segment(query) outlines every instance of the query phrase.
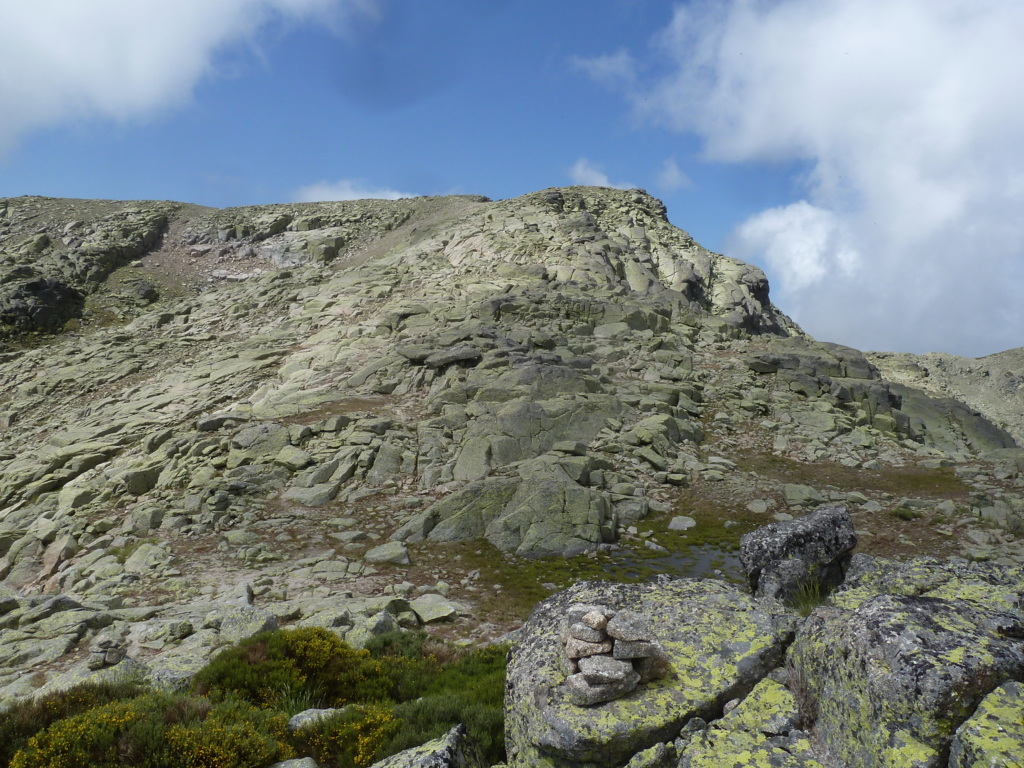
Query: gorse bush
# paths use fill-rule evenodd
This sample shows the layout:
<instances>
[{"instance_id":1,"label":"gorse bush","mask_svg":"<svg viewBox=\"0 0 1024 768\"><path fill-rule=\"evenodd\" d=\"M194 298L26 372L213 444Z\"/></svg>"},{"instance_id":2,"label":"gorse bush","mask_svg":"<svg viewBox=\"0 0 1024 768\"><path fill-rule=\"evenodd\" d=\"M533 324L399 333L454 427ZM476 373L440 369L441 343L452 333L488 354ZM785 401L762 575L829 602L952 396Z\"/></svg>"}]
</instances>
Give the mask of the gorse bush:
<instances>
[{"instance_id":1,"label":"gorse bush","mask_svg":"<svg viewBox=\"0 0 1024 768\"><path fill-rule=\"evenodd\" d=\"M58 721L29 739L27 745L16 754L10 764L11 768L118 768L125 766L144 768L248 768L294 757L295 752L288 740L286 715L264 710L245 702L230 700L215 703L198 697L185 697L162 693L151 693L135 698L102 705L80 714Z\"/></svg>"},{"instance_id":2,"label":"gorse bush","mask_svg":"<svg viewBox=\"0 0 1024 768\"><path fill-rule=\"evenodd\" d=\"M377 760L386 744L390 741L401 726L390 707L381 703L364 706L354 705L297 731L293 737L299 752L313 757L322 768L364 768Z\"/></svg>"},{"instance_id":3,"label":"gorse bush","mask_svg":"<svg viewBox=\"0 0 1024 768\"><path fill-rule=\"evenodd\" d=\"M135 682L108 682L83 684L67 690L54 692L33 701L18 704L0 714L0 768L6 768L18 750L26 745L29 738L57 721L85 712L95 707L112 702L136 697L145 693L145 689Z\"/></svg>"},{"instance_id":4,"label":"gorse bush","mask_svg":"<svg viewBox=\"0 0 1024 768\"><path fill-rule=\"evenodd\" d=\"M197 693L217 698L232 695L263 707L284 708L287 702L299 701L315 707L339 707L350 703L389 700L396 681L388 666L373 658L368 651L353 649L328 630L321 628L302 628L261 633L220 654L197 674L193 685Z\"/></svg>"}]
</instances>

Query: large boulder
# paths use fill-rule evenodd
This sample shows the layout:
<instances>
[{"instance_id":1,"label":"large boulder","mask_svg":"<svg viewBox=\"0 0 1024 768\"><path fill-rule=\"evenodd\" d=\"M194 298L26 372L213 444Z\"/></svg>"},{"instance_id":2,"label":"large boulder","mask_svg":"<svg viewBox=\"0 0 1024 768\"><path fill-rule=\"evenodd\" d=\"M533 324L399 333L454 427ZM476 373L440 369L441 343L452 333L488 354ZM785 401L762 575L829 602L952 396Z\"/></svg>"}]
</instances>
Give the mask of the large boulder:
<instances>
[{"instance_id":1,"label":"large boulder","mask_svg":"<svg viewBox=\"0 0 1024 768\"><path fill-rule=\"evenodd\" d=\"M1024 616L1019 605L1024 583L1020 569L926 561L900 565L862 560L857 563L851 581L835 595L834 606L816 609L799 631L788 656L794 672L794 683L824 745L843 765L858 768L903 765L919 767L944 766L954 733L996 686L1024 677Z\"/></svg>"},{"instance_id":2,"label":"large boulder","mask_svg":"<svg viewBox=\"0 0 1024 768\"><path fill-rule=\"evenodd\" d=\"M845 570L857 541L852 521L846 508L842 506L821 508L801 518L770 524L742 536L740 559L753 590L758 597L767 597L782 600L791 600L803 589L817 589L824 593L842 582Z\"/></svg>"},{"instance_id":3,"label":"large boulder","mask_svg":"<svg viewBox=\"0 0 1024 768\"><path fill-rule=\"evenodd\" d=\"M539 604L522 630L521 639L512 649L506 684L506 738L510 766L612 766L624 764L635 753L676 737L689 719L715 717L727 701L747 694L780 660L794 629L795 618L777 608L760 606L749 595L723 582L666 579L645 584L579 583ZM666 653L668 671L665 677L641 684L625 696L591 706L578 706L567 681L574 671L566 666L563 656L563 623L580 606L595 605L613 611L629 610L644 617L656 641Z\"/></svg>"},{"instance_id":4,"label":"large boulder","mask_svg":"<svg viewBox=\"0 0 1024 768\"><path fill-rule=\"evenodd\" d=\"M0 330L12 329L19 332L32 331L57 332L68 319L80 316L84 305L84 295L74 287L58 279L52 278L34 277L25 281L8 283L0 291Z\"/></svg>"}]
</instances>

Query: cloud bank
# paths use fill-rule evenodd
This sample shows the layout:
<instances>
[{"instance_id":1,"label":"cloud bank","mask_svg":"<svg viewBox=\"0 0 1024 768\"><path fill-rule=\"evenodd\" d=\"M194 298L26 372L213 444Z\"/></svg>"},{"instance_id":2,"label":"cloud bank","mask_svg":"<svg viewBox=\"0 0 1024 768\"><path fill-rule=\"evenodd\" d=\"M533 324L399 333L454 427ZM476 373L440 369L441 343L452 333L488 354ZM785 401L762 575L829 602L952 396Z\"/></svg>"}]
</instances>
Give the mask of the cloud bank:
<instances>
[{"instance_id":1,"label":"cloud bank","mask_svg":"<svg viewBox=\"0 0 1024 768\"><path fill-rule=\"evenodd\" d=\"M140 2L136 0L36 0L30 3L6 3L0 28L0 156L31 131L69 121L98 118L128 119L143 118L187 101L196 83L214 68L214 58L232 44L253 41L257 33L270 25L313 21L343 35L354 17L374 14L377 0L174 0L170 2Z\"/></svg>"},{"instance_id":2,"label":"cloud bank","mask_svg":"<svg viewBox=\"0 0 1024 768\"><path fill-rule=\"evenodd\" d=\"M622 86L638 116L651 123L700 136L709 162L795 162L810 169L799 179L804 199L759 213L736 227L729 253L767 266L776 302L815 336L861 347L985 354L1024 343L1024 141L1024 101L1017 96L1024 77L1024 4L1005 0L731 0L681 5L649 51L635 59L620 52L593 61L588 73L603 83Z\"/></svg>"},{"instance_id":3,"label":"cloud bank","mask_svg":"<svg viewBox=\"0 0 1024 768\"><path fill-rule=\"evenodd\" d=\"M367 185L359 180L343 180L335 182L322 181L299 188L292 197L293 202L339 201L365 199L380 199L393 200L412 197L416 195L385 188L379 188Z\"/></svg>"}]
</instances>

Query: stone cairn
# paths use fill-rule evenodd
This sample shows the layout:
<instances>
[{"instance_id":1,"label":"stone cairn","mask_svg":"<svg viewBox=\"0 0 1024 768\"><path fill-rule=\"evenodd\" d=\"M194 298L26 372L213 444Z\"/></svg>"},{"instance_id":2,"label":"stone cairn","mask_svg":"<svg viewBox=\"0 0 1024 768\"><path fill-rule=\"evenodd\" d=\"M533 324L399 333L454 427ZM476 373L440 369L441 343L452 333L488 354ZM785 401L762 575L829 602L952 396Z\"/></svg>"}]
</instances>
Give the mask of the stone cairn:
<instances>
[{"instance_id":1,"label":"stone cairn","mask_svg":"<svg viewBox=\"0 0 1024 768\"><path fill-rule=\"evenodd\" d=\"M622 697L634 690L638 685L662 678L669 672L668 656L657 641L646 617L633 611L618 611L597 605L574 605L567 610L562 636L565 650L561 657L569 701L576 706L590 706Z\"/></svg>"}]
</instances>

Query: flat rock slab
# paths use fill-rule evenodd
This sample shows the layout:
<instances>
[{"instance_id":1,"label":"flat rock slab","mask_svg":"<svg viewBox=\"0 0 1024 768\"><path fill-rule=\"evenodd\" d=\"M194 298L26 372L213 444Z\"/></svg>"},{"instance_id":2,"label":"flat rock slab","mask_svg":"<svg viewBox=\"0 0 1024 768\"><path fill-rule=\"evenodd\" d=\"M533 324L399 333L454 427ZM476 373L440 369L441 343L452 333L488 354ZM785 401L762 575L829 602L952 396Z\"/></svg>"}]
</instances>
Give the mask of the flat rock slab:
<instances>
[{"instance_id":1,"label":"flat rock slab","mask_svg":"<svg viewBox=\"0 0 1024 768\"><path fill-rule=\"evenodd\" d=\"M537 605L512 652L508 670L505 707L510 767L537 765L573 766L589 763L600 766L621 765L637 752L674 738L692 717L712 717L728 700L747 694L761 677L781 662L785 643L795 630L795 617L757 604L749 595L726 583L683 579L641 584L581 582ZM603 605L617 611L629 610L645 617L656 640L666 651L670 670L665 678L639 686L624 697L585 708L575 705L559 657L562 652L561 628L570 607L578 604Z\"/></svg>"},{"instance_id":2,"label":"flat rock slab","mask_svg":"<svg viewBox=\"0 0 1024 768\"><path fill-rule=\"evenodd\" d=\"M487 763L478 745L468 734L464 725L459 724L440 737L418 747L414 747L400 752L374 764L370 768L487 768Z\"/></svg>"},{"instance_id":3,"label":"flat rock slab","mask_svg":"<svg viewBox=\"0 0 1024 768\"><path fill-rule=\"evenodd\" d=\"M369 563L376 564L410 565L410 558L405 544L401 542L387 542L367 551L364 556L365 561Z\"/></svg>"},{"instance_id":4,"label":"flat rock slab","mask_svg":"<svg viewBox=\"0 0 1024 768\"><path fill-rule=\"evenodd\" d=\"M411 601L410 606L422 623L427 624L439 621L451 621L459 614L459 606L440 595L431 593L423 595Z\"/></svg>"},{"instance_id":5,"label":"flat rock slab","mask_svg":"<svg viewBox=\"0 0 1024 768\"><path fill-rule=\"evenodd\" d=\"M221 642L237 643L262 632L270 631L278 628L278 623L276 617L268 611L260 609L247 607L229 607L224 608L220 611L219 636Z\"/></svg>"},{"instance_id":6,"label":"flat rock slab","mask_svg":"<svg viewBox=\"0 0 1024 768\"><path fill-rule=\"evenodd\" d=\"M315 725L321 721L332 717L344 711L344 708L311 708L298 713L292 716L288 722L288 730L292 732Z\"/></svg>"}]
</instances>

